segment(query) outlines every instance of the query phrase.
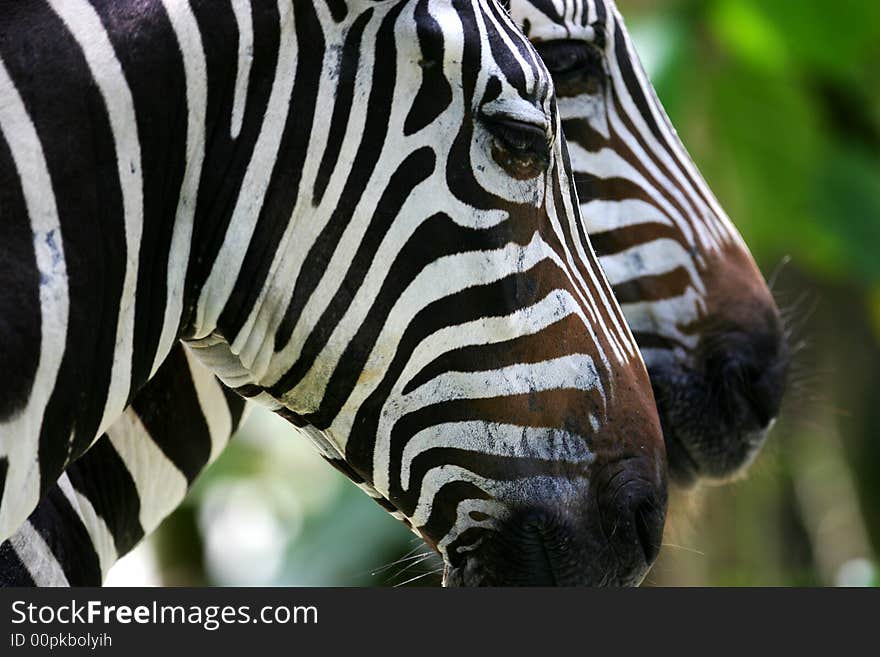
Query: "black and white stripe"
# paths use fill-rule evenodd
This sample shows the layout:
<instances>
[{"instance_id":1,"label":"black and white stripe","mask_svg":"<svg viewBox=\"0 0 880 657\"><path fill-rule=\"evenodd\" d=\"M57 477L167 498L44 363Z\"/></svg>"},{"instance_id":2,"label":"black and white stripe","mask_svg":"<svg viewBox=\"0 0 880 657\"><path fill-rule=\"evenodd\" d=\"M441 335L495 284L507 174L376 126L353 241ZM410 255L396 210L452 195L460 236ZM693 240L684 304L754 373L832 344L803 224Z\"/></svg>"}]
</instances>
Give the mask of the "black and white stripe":
<instances>
[{"instance_id":1,"label":"black and white stripe","mask_svg":"<svg viewBox=\"0 0 880 657\"><path fill-rule=\"evenodd\" d=\"M43 495L51 495L58 519L82 525L95 547L88 571L103 570L139 533L97 502L103 492L89 491L88 467L115 469L139 502L138 525L147 532L181 499L190 480L216 453L234 423L213 426L205 399L181 406L206 423L211 441L176 441L173 429L139 405L168 362L197 386L203 374L183 365L178 339L227 386L287 416L333 462L425 538L455 566L516 507L552 496L554 505L591 497L590 471L626 459L644 469L653 488L663 489L662 446L638 350L582 232L548 77L540 60L500 6L491 0L319 3L110 2L29 3L19 33L43 34L59 46L36 57L14 37L0 45L7 87L19 95L1 124L23 198L32 183L38 209L19 203L12 213L53 258L34 248L18 257L37 261L42 293L62 298L39 306L43 339L12 333L40 366L17 390L18 405L0 417L0 455L10 460L0 514L0 539L11 535ZM62 564L37 512L22 530ZM547 137L541 157L533 139L536 129ZM13 145L10 133L30 139ZM170 394L165 387L146 401Z\"/></svg>"},{"instance_id":2,"label":"black and white stripe","mask_svg":"<svg viewBox=\"0 0 880 657\"><path fill-rule=\"evenodd\" d=\"M586 79L595 65L597 80L583 79L581 86L574 85L559 102L586 228L634 333L645 338L643 354L647 360L663 357L650 343L660 342L692 351L700 337L686 328L707 313L705 272L712 254L731 246L747 250L741 238L687 154L645 74L621 18L613 4L604 0L512 0L509 4L512 15L539 49L553 59L562 42L588 44L597 56L592 63L585 54L577 68ZM656 294L646 299L644 288L650 287ZM591 93L587 88L590 82L597 82Z\"/></svg>"},{"instance_id":3,"label":"black and white stripe","mask_svg":"<svg viewBox=\"0 0 880 657\"><path fill-rule=\"evenodd\" d=\"M647 364L663 423L671 472L677 482L688 486L699 477L724 478L738 471L754 459L778 410L785 384L789 353L779 311L746 245L693 163L666 114L640 62L621 17L611 0L510 0L510 12L540 52L556 83L563 128L568 143L583 223Z\"/></svg>"},{"instance_id":4,"label":"black and white stripe","mask_svg":"<svg viewBox=\"0 0 880 657\"><path fill-rule=\"evenodd\" d=\"M180 345L176 345L155 375L116 422L80 459L72 463L24 524L0 548L1 585L99 585L116 560L129 551L180 503L195 477L217 457L245 416L245 400L222 385Z\"/></svg>"}]
</instances>

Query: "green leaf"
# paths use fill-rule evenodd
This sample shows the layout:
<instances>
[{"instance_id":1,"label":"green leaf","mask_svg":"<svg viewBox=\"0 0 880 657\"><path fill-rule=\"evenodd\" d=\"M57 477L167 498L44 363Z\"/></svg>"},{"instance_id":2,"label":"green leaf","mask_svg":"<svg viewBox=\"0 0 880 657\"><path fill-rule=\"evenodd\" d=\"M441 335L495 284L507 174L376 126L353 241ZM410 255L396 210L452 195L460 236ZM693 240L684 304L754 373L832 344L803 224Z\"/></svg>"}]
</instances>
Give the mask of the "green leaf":
<instances>
[{"instance_id":1,"label":"green leaf","mask_svg":"<svg viewBox=\"0 0 880 657\"><path fill-rule=\"evenodd\" d=\"M854 280L880 281L880 260L877 249L880 244L880 158L871 155L857 147L838 143L823 158L816 189L816 211L830 239L834 241L840 263L847 274Z\"/></svg>"},{"instance_id":2,"label":"green leaf","mask_svg":"<svg viewBox=\"0 0 880 657\"><path fill-rule=\"evenodd\" d=\"M875 1L855 0L810 0L806 2L793 2L789 0L736 0L736 4L742 6L747 11L763 17L764 23L771 28L783 47L803 69L813 69L838 78L855 81L868 70L872 62L877 63L880 52L877 47L880 42L880 3Z\"/></svg>"},{"instance_id":3,"label":"green leaf","mask_svg":"<svg viewBox=\"0 0 880 657\"><path fill-rule=\"evenodd\" d=\"M790 61L787 44L777 25L751 3L740 0L723 0L715 3L709 19L710 24L717 39L729 50L758 70L774 73L783 73L790 65Z\"/></svg>"}]
</instances>

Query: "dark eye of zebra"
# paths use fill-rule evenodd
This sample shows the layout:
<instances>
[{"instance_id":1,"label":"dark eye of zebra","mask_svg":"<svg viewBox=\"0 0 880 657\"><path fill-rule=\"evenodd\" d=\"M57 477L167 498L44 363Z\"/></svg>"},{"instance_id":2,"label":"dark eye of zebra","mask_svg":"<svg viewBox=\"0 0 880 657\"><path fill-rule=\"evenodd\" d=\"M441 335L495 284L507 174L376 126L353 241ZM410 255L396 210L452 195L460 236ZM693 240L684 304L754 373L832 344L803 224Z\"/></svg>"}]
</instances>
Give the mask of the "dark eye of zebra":
<instances>
[{"instance_id":1,"label":"dark eye of zebra","mask_svg":"<svg viewBox=\"0 0 880 657\"><path fill-rule=\"evenodd\" d=\"M520 180L533 178L544 172L550 164L550 144L545 127L523 121L511 116L503 114L486 115L482 114L481 119L484 126L493 137L492 158L512 176Z\"/></svg>"},{"instance_id":2,"label":"dark eye of zebra","mask_svg":"<svg viewBox=\"0 0 880 657\"><path fill-rule=\"evenodd\" d=\"M605 89L606 74L601 51L589 43L571 40L558 40L534 44L535 47L552 76L557 95L563 97L575 96L583 94L597 95Z\"/></svg>"}]
</instances>

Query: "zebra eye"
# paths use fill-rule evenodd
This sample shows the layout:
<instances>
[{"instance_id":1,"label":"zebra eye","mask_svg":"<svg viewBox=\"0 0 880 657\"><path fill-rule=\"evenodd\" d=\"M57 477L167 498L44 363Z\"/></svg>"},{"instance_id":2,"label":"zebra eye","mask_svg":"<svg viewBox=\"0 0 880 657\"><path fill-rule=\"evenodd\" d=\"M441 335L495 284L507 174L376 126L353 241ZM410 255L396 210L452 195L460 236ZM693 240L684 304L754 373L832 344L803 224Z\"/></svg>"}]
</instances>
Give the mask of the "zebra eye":
<instances>
[{"instance_id":1,"label":"zebra eye","mask_svg":"<svg viewBox=\"0 0 880 657\"><path fill-rule=\"evenodd\" d=\"M571 40L558 40L534 44L535 47L553 78L555 88L558 96L567 97L585 94L596 95L604 91L606 76L601 51L589 43Z\"/></svg>"},{"instance_id":2,"label":"zebra eye","mask_svg":"<svg viewBox=\"0 0 880 657\"><path fill-rule=\"evenodd\" d=\"M547 169L550 159L550 144L546 128L505 114L481 115L481 122L493 138L492 158L514 178L522 180L536 177Z\"/></svg>"}]
</instances>

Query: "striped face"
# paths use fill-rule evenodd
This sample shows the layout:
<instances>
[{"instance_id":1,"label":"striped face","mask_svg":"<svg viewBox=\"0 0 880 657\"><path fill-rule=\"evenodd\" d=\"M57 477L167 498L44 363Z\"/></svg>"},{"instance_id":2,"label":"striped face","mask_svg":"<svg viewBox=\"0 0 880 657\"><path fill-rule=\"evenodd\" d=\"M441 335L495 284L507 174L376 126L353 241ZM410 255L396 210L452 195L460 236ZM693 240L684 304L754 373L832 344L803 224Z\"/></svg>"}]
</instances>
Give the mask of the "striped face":
<instances>
[{"instance_id":1,"label":"striped face","mask_svg":"<svg viewBox=\"0 0 880 657\"><path fill-rule=\"evenodd\" d=\"M666 504L664 447L649 383L638 350L583 232L549 74L532 47L495 0L317 1L44 0L24 3L0 41L0 210L3 214L0 301L0 371L11 372L0 407L0 540L12 535L45 494L50 511L62 497L94 520L76 467L63 471L83 453L114 459L131 495L110 494L118 520L140 506L140 517L122 532L131 540L170 509L200 467L221 448L230 418L209 428L211 444L178 441L166 422L190 426L174 403L185 398L168 385L147 394L181 339L226 385L288 417L338 467L445 556L448 583L634 583L642 577L659 546ZM14 549L50 549L37 533L42 505ZM194 395L205 407L219 392L211 384ZM117 543L101 520L97 543ZM34 33L54 47L32 48ZM101 484L118 485L102 470Z\"/></svg>"},{"instance_id":2,"label":"striped face","mask_svg":"<svg viewBox=\"0 0 880 657\"><path fill-rule=\"evenodd\" d=\"M239 274L234 288L218 257L198 299L189 345L226 383L291 419L329 460L442 554L449 584L638 582L657 553L665 510L665 467L662 441L647 377L636 347L581 228L549 76L536 53L497 3L483 0L294 4L300 40L292 48L298 104L322 109L289 124L290 143L308 143L308 153L280 152L276 172L290 159L302 158L298 198L278 213L287 222L273 243L259 293L239 286L253 284L254 275Z\"/></svg>"},{"instance_id":3,"label":"striped face","mask_svg":"<svg viewBox=\"0 0 880 657\"><path fill-rule=\"evenodd\" d=\"M575 178L583 223L647 363L663 426L671 474L677 483L688 485L700 477L718 478L731 475L754 458L779 408L786 377L788 354L779 312L745 244L700 175L674 131L641 66L619 13L610 0L511 0L510 13L536 47L552 75Z\"/></svg>"}]
</instances>

